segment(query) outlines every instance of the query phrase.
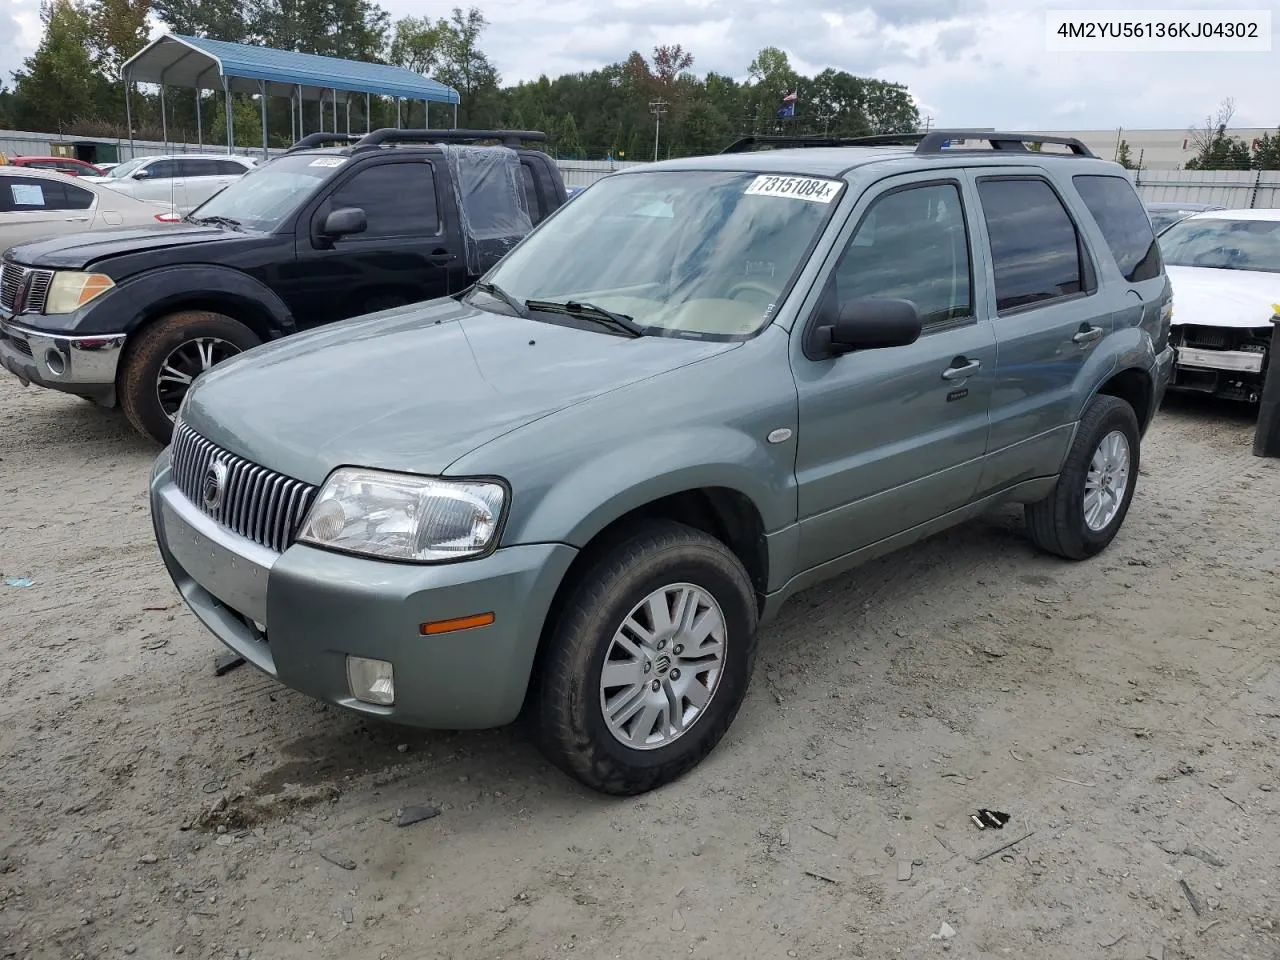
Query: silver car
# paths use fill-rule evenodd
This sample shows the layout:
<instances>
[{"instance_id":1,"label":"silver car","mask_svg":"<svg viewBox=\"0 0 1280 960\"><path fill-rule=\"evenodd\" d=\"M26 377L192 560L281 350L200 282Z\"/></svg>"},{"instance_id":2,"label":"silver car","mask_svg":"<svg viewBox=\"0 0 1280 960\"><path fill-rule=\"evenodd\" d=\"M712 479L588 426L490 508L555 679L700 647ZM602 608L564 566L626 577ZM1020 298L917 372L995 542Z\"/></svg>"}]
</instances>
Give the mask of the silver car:
<instances>
[{"instance_id":1,"label":"silver car","mask_svg":"<svg viewBox=\"0 0 1280 960\"><path fill-rule=\"evenodd\" d=\"M135 199L168 203L184 214L192 210L255 167L258 161L250 157L222 154L184 154L180 155L138 157L120 164L102 178L91 179Z\"/></svg>"},{"instance_id":2,"label":"silver car","mask_svg":"<svg viewBox=\"0 0 1280 960\"><path fill-rule=\"evenodd\" d=\"M154 226L158 222L172 222L180 218L169 204L138 200L80 177L76 179L59 172L7 165L0 167L0 255L11 247L40 238L112 227Z\"/></svg>"}]
</instances>

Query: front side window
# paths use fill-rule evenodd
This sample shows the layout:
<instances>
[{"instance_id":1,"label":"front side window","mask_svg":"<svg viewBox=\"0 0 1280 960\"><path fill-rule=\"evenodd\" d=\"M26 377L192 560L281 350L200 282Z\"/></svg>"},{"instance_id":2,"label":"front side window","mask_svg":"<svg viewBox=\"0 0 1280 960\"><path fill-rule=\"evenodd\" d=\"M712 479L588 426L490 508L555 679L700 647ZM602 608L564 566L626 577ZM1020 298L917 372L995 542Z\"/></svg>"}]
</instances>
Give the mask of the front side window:
<instances>
[{"instance_id":1,"label":"front side window","mask_svg":"<svg viewBox=\"0 0 1280 960\"><path fill-rule=\"evenodd\" d=\"M153 180L160 179L171 179L181 175L180 165L178 160L169 159L156 161L146 167L147 179Z\"/></svg>"},{"instance_id":2,"label":"front side window","mask_svg":"<svg viewBox=\"0 0 1280 960\"><path fill-rule=\"evenodd\" d=\"M835 271L837 303L865 297L905 299L914 302L926 328L973 316L972 276L968 241L959 187L953 183L929 184L893 191L873 201L846 248Z\"/></svg>"},{"instance_id":3,"label":"front side window","mask_svg":"<svg viewBox=\"0 0 1280 960\"><path fill-rule=\"evenodd\" d=\"M367 230L351 236L352 241L392 237L418 237L433 236L440 232L433 171L429 163L419 162L382 163L360 171L348 181L337 188L327 204L329 211L350 207L363 209L367 220Z\"/></svg>"},{"instance_id":4,"label":"front side window","mask_svg":"<svg viewBox=\"0 0 1280 960\"><path fill-rule=\"evenodd\" d=\"M586 303L630 317L647 335L708 338L740 338L754 334L768 323L783 295L839 200L845 182L826 178L725 171L645 171L605 177L549 218L484 277L515 299Z\"/></svg>"},{"instance_id":5,"label":"front side window","mask_svg":"<svg viewBox=\"0 0 1280 960\"><path fill-rule=\"evenodd\" d=\"M1084 289L1081 247L1075 226L1062 202L1047 181L1039 178L1019 179L980 179L978 188L990 241L998 312L1030 306L1081 293Z\"/></svg>"},{"instance_id":6,"label":"front side window","mask_svg":"<svg viewBox=\"0 0 1280 960\"><path fill-rule=\"evenodd\" d=\"M1214 216L1202 219L1197 218L1185 219L1168 228L1158 239L1167 265L1234 270L1280 273L1280 220L1248 219L1234 219Z\"/></svg>"},{"instance_id":7,"label":"front side window","mask_svg":"<svg viewBox=\"0 0 1280 960\"><path fill-rule=\"evenodd\" d=\"M1097 223L1122 275L1130 282L1136 283L1159 277L1161 270L1159 251L1152 225L1136 192L1126 178L1103 175L1076 175L1072 180L1082 199Z\"/></svg>"}]
</instances>

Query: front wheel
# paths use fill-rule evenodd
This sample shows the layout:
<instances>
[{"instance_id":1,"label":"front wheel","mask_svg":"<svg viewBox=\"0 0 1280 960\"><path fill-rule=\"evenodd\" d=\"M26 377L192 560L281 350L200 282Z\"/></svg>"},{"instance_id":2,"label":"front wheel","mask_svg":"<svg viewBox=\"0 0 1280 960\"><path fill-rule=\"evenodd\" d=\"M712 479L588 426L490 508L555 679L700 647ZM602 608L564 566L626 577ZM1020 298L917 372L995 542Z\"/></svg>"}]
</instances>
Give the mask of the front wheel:
<instances>
[{"instance_id":1,"label":"front wheel","mask_svg":"<svg viewBox=\"0 0 1280 960\"><path fill-rule=\"evenodd\" d=\"M1100 395L1093 399L1083 415L1054 491L1046 498L1025 508L1027 528L1031 539L1037 547L1071 560L1082 560L1099 554L1116 536L1127 514L1136 486L1139 465L1140 433L1136 414L1128 403L1112 396Z\"/></svg>"},{"instance_id":2,"label":"front wheel","mask_svg":"<svg viewBox=\"0 0 1280 960\"><path fill-rule=\"evenodd\" d=\"M260 338L245 325L225 315L203 311L182 311L164 317L143 328L127 353L120 386L120 404L131 425L139 432L165 445L170 442L175 417L182 400L195 378L217 364L259 344Z\"/></svg>"},{"instance_id":3,"label":"front wheel","mask_svg":"<svg viewBox=\"0 0 1280 960\"><path fill-rule=\"evenodd\" d=\"M735 718L747 690L754 658L759 613L750 579L737 557L722 542L685 525L663 521L639 526L589 566L572 589L551 635L537 696L537 731L547 757L571 776L595 790L614 795L634 795L654 789L683 775L712 751Z\"/></svg>"}]
</instances>

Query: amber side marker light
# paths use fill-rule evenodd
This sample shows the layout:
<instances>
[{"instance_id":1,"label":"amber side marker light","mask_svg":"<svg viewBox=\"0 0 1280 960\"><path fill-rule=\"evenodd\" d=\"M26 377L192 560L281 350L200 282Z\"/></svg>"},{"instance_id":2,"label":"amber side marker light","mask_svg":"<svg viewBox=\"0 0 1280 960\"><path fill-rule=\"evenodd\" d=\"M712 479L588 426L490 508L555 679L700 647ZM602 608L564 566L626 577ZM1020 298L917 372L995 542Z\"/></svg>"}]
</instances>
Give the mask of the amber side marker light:
<instances>
[{"instance_id":1,"label":"amber side marker light","mask_svg":"<svg viewBox=\"0 0 1280 960\"><path fill-rule=\"evenodd\" d=\"M420 631L423 636L435 635L471 629L489 625L495 622L495 615L491 612L463 617L420 624Z\"/></svg>"}]
</instances>

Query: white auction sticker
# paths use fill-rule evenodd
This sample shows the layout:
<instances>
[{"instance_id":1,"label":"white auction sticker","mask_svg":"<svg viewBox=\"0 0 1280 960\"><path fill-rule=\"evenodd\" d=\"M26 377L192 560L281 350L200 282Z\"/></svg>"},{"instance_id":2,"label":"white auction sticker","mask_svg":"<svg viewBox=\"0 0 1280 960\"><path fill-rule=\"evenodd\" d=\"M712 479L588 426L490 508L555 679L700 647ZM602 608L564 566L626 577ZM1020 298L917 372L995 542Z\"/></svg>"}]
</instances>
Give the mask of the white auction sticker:
<instances>
[{"instance_id":1,"label":"white auction sticker","mask_svg":"<svg viewBox=\"0 0 1280 960\"><path fill-rule=\"evenodd\" d=\"M832 201L839 191L843 181L815 178L779 175L759 175L745 191L746 195L783 197L827 204Z\"/></svg>"},{"instance_id":2,"label":"white auction sticker","mask_svg":"<svg viewBox=\"0 0 1280 960\"><path fill-rule=\"evenodd\" d=\"M336 167L340 166L345 162L345 158L341 157L321 157L312 161L308 166L317 167Z\"/></svg>"}]
</instances>

